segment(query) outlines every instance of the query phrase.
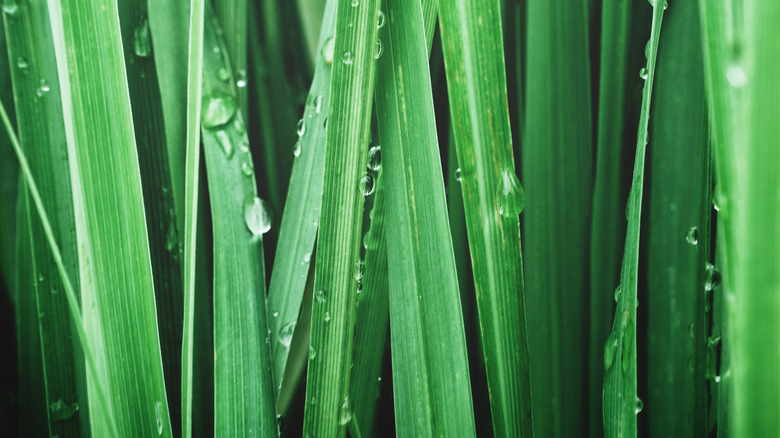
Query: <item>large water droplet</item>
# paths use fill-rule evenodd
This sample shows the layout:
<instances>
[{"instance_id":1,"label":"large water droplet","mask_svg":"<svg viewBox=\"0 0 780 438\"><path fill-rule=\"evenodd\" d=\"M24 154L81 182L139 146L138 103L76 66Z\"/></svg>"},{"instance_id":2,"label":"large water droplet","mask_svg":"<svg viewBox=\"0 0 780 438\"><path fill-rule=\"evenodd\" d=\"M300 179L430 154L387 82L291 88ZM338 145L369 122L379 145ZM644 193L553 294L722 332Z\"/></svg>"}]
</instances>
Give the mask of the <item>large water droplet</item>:
<instances>
[{"instance_id":1,"label":"large water droplet","mask_svg":"<svg viewBox=\"0 0 780 438\"><path fill-rule=\"evenodd\" d=\"M281 329L279 333L279 340L281 344L287 347L290 346L295 329L296 325L296 322L290 322Z\"/></svg>"},{"instance_id":2,"label":"large water droplet","mask_svg":"<svg viewBox=\"0 0 780 438\"><path fill-rule=\"evenodd\" d=\"M323 96L319 95L314 98L312 105L314 109L316 114L318 114L321 112Z\"/></svg>"},{"instance_id":3,"label":"large water droplet","mask_svg":"<svg viewBox=\"0 0 780 438\"><path fill-rule=\"evenodd\" d=\"M150 57L152 49L148 19L144 18L142 22L134 29L134 41L133 48L136 55L143 58Z\"/></svg>"},{"instance_id":4,"label":"large water droplet","mask_svg":"<svg viewBox=\"0 0 780 438\"><path fill-rule=\"evenodd\" d=\"M211 129L226 125L234 116L237 109L237 104L232 96L222 95L217 95L213 96L208 96L204 99L202 121L205 128Z\"/></svg>"},{"instance_id":5,"label":"large water droplet","mask_svg":"<svg viewBox=\"0 0 780 438\"><path fill-rule=\"evenodd\" d=\"M636 401L635 414L639 414L643 409L643 401L638 397L637 396Z\"/></svg>"},{"instance_id":6,"label":"large water droplet","mask_svg":"<svg viewBox=\"0 0 780 438\"><path fill-rule=\"evenodd\" d=\"M155 412L157 427L158 435L162 435L164 427L163 412L163 404L160 400L155 403Z\"/></svg>"},{"instance_id":7,"label":"large water droplet","mask_svg":"<svg viewBox=\"0 0 780 438\"><path fill-rule=\"evenodd\" d=\"M344 51L342 55L341 60L343 64L347 65L351 65L353 62L353 55L351 51Z\"/></svg>"},{"instance_id":8,"label":"large water droplet","mask_svg":"<svg viewBox=\"0 0 780 438\"><path fill-rule=\"evenodd\" d=\"M258 197L255 197L246 201L244 205L244 218L247 227L254 236L259 236L269 231L271 227L271 217L270 208L266 202Z\"/></svg>"},{"instance_id":9,"label":"large water droplet","mask_svg":"<svg viewBox=\"0 0 780 438\"><path fill-rule=\"evenodd\" d=\"M521 213L524 208L526 199L525 191L513 171L505 170L501 172L495 196L495 204L496 208L501 215L505 217L515 217Z\"/></svg>"},{"instance_id":10,"label":"large water droplet","mask_svg":"<svg viewBox=\"0 0 780 438\"><path fill-rule=\"evenodd\" d=\"M293 153L295 157L301 156L300 155L302 151L302 145L300 141L297 141L294 146Z\"/></svg>"},{"instance_id":11,"label":"large water droplet","mask_svg":"<svg viewBox=\"0 0 780 438\"><path fill-rule=\"evenodd\" d=\"M29 65L26 59L20 56L21 57L17 57L17 59L16 63L17 67L25 73L26 73L27 69L28 69Z\"/></svg>"},{"instance_id":12,"label":"large water droplet","mask_svg":"<svg viewBox=\"0 0 780 438\"><path fill-rule=\"evenodd\" d=\"M384 26L386 21L385 16L385 15L380 9L377 14L377 28L380 29Z\"/></svg>"},{"instance_id":13,"label":"large water droplet","mask_svg":"<svg viewBox=\"0 0 780 438\"><path fill-rule=\"evenodd\" d=\"M461 168L457 168L454 175L456 180L456 181L461 182L462 180L462 172Z\"/></svg>"},{"instance_id":14,"label":"large water droplet","mask_svg":"<svg viewBox=\"0 0 780 438\"><path fill-rule=\"evenodd\" d=\"M369 150L368 159L368 168L374 171L379 171L381 167L381 146L374 146Z\"/></svg>"},{"instance_id":15,"label":"large water droplet","mask_svg":"<svg viewBox=\"0 0 780 438\"><path fill-rule=\"evenodd\" d=\"M736 88L740 88L744 87L747 83L748 79L747 75L742 65L736 62L732 62L727 68L726 74L728 82L731 86Z\"/></svg>"},{"instance_id":16,"label":"large water droplet","mask_svg":"<svg viewBox=\"0 0 780 438\"><path fill-rule=\"evenodd\" d=\"M361 193L365 196L369 196L373 193L375 188L374 183L373 177L369 174L364 174L361 178L359 182L359 188Z\"/></svg>"},{"instance_id":17,"label":"large water droplet","mask_svg":"<svg viewBox=\"0 0 780 438\"><path fill-rule=\"evenodd\" d=\"M242 69L238 70L236 85L239 88L243 88L247 86L247 74L246 70Z\"/></svg>"},{"instance_id":18,"label":"large water droplet","mask_svg":"<svg viewBox=\"0 0 780 438\"><path fill-rule=\"evenodd\" d=\"M40 80L38 88L36 90L36 94L38 97L42 97L47 94L50 90L50 88L45 78L40 79Z\"/></svg>"},{"instance_id":19,"label":"large water droplet","mask_svg":"<svg viewBox=\"0 0 780 438\"><path fill-rule=\"evenodd\" d=\"M698 243L698 231L696 227L691 227L686 234L686 240L689 244L693 245L697 245Z\"/></svg>"},{"instance_id":20,"label":"large water droplet","mask_svg":"<svg viewBox=\"0 0 780 438\"><path fill-rule=\"evenodd\" d=\"M67 403L60 399L59 400L49 405L49 408L52 420L56 421L60 421L70 419L78 412L79 408L78 403Z\"/></svg>"},{"instance_id":21,"label":"large water droplet","mask_svg":"<svg viewBox=\"0 0 780 438\"><path fill-rule=\"evenodd\" d=\"M344 426L348 424L351 420L353 416L351 403L348 396L346 396L340 408L340 416L339 421L340 425Z\"/></svg>"},{"instance_id":22,"label":"large water droplet","mask_svg":"<svg viewBox=\"0 0 780 438\"><path fill-rule=\"evenodd\" d=\"M335 40L334 36L330 36L325 42L321 50L322 55L324 64L328 65L332 64L334 57L335 44Z\"/></svg>"},{"instance_id":23,"label":"large water droplet","mask_svg":"<svg viewBox=\"0 0 780 438\"><path fill-rule=\"evenodd\" d=\"M241 169L243 174L247 176L252 176L254 173L254 169L252 161L251 160L249 161L245 161L241 163Z\"/></svg>"},{"instance_id":24,"label":"large water droplet","mask_svg":"<svg viewBox=\"0 0 780 438\"><path fill-rule=\"evenodd\" d=\"M706 267L705 278L705 291L711 291L719 285L721 281L721 274L713 264L707 263Z\"/></svg>"},{"instance_id":25,"label":"large water droplet","mask_svg":"<svg viewBox=\"0 0 780 438\"><path fill-rule=\"evenodd\" d=\"M11 16L15 15L18 11L18 5L16 1L17 0L4 0L0 6L5 14Z\"/></svg>"},{"instance_id":26,"label":"large water droplet","mask_svg":"<svg viewBox=\"0 0 780 438\"><path fill-rule=\"evenodd\" d=\"M306 128L305 120L302 118L298 121L296 130L298 137L302 137L305 134Z\"/></svg>"},{"instance_id":27,"label":"large water droplet","mask_svg":"<svg viewBox=\"0 0 780 438\"><path fill-rule=\"evenodd\" d=\"M640 78L644 80L647 80L649 76L649 73L647 68L643 67L640 71L639 74Z\"/></svg>"},{"instance_id":28,"label":"large water droplet","mask_svg":"<svg viewBox=\"0 0 780 438\"><path fill-rule=\"evenodd\" d=\"M379 59L381 56L383 52L383 49L381 40L377 39L376 44L375 54L374 57L375 59Z\"/></svg>"}]
</instances>

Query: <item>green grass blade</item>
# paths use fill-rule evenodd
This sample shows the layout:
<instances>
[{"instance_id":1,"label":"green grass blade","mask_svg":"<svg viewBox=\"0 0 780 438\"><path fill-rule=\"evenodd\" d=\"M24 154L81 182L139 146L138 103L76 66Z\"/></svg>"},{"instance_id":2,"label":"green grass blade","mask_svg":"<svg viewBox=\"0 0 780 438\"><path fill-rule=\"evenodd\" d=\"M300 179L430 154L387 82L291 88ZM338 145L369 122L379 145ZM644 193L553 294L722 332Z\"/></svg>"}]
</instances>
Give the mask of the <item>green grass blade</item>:
<instances>
[{"instance_id":1,"label":"green grass blade","mask_svg":"<svg viewBox=\"0 0 780 438\"><path fill-rule=\"evenodd\" d=\"M575 2L562 9L559 3L535 0L529 2L527 10L526 89L524 136L522 146L522 173L529 198L524 217L524 252L530 362L533 398L534 430L537 436L563 437L574 436L587 427L584 405L587 401L584 376L587 351L588 265L592 186L592 115L589 49L588 11L586 2Z\"/></svg>"},{"instance_id":2,"label":"green grass blade","mask_svg":"<svg viewBox=\"0 0 780 438\"><path fill-rule=\"evenodd\" d=\"M273 356L273 369L277 391L281 386L290 346L288 342L281 342L280 332L284 328L293 329L298 319L318 228L322 198L326 136L325 124L330 104L331 64L322 56L318 56L307 105L303 114L300 137L292 154L297 154L293 167L281 225L269 290L268 305L270 315L271 345ZM327 3L319 44L320 52L331 50L327 47L331 42L335 24L336 0L331 0Z\"/></svg>"},{"instance_id":3,"label":"green grass blade","mask_svg":"<svg viewBox=\"0 0 780 438\"><path fill-rule=\"evenodd\" d=\"M376 51L378 0L366 0L355 4L342 0L338 2L331 84L331 103L329 111L322 208L315 271L315 296L322 291L322 296L313 307L312 320L311 347L317 352L316 358L309 360L304 421L304 434L327 437L343 435L352 410L348 399L357 282L355 272L359 258L364 198L359 186L361 178L365 175L375 70L374 55Z\"/></svg>"},{"instance_id":4,"label":"green grass blade","mask_svg":"<svg viewBox=\"0 0 780 438\"><path fill-rule=\"evenodd\" d=\"M209 6L204 31L203 102L202 133L212 216L214 251L214 372L215 436L228 437L243 434L268 437L278 436L274 394L271 372L270 348L267 337L265 277L261 236L270 228L270 217L264 202L258 199L251 154L242 115L237 106L238 98L237 88L229 78L232 74L224 43L220 38L213 10Z\"/></svg>"},{"instance_id":5,"label":"green grass blade","mask_svg":"<svg viewBox=\"0 0 780 438\"><path fill-rule=\"evenodd\" d=\"M523 209L525 196L515 174L509 118L499 2L441 0L439 10L443 49L457 153L461 171L461 180L472 264L474 271L478 311L490 393L493 423L496 434L503 436L532 435L530 379L529 375L522 265L518 215Z\"/></svg>"},{"instance_id":6,"label":"green grass blade","mask_svg":"<svg viewBox=\"0 0 780 438\"><path fill-rule=\"evenodd\" d=\"M117 4L109 1L71 1L63 9L57 0L50 0L49 5L59 71L72 180L85 319L98 361L98 370L110 385L107 390L117 427L125 434L172 436L164 384L157 325L152 274L140 176L121 41ZM105 420L110 414L91 403L93 434L103 435L107 432ZM95 384L93 375L87 384Z\"/></svg>"},{"instance_id":7,"label":"green grass blade","mask_svg":"<svg viewBox=\"0 0 780 438\"><path fill-rule=\"evenodd\" d=\"M361 279L362 289L357 298L357 312L355 328L354 364L350 386L350 394L354 407L354 417L357 421L363 434L367 436L376 436L379 432L376 419L377 402L380 395L382 368L388 330L389 308L388 262L386 230L386 215L383 173L381 169L377 175L373 207L370 214L371 222L368 235L364 240L365 255L364 272Z\"/></svg>"},{"instance_id":8,"label":"green grass blade","mask_svg":"<svg viewBox=\"0 0 780 438\"><path fill-rule=\"evenodd\" d=\"M21 5L13 18L7 20L9 58L15 60L11 70L20 137L31 166L32 175L40 187L45 209L52 213L54 236L63 253L67 271L78 289L78 261L75 234L75 220L62 112L48 11L45 2L31 2ZM81 413L64 421L56 421L54 413L49 416L50 434L68 436L89 433L88 410L84 362L74 335L66 295L62 293L63 285L37 213L32 211L30 219L33 267L36 283L35 293L38 313L45 316L40 319L40 338L38 346L43 352L42 358L46 380L46 406L53 405L61 400L69 406L80 402ZM39 97L41 79L50 89L50 93Z\"/></svg>"},{"instance_id":9,"label":"green grass blade","mask_svg":"<svg viewBox=\"0 0 780 438\"><path fill-rule=\"evenodd\" d=\"M248 0L215 0L214 6L217 17L230 60L231 66L237 80L243 79L242 85L238 87L239 101L243 116L246 120L248 105L248 91L246 85L248 45Z\"/></svg>"},{"instance_id":10,"label":"green grass blade","mask_svg":"<svg viewBox=\"0 0 780 438\"><path fill-rule=\"evenodd\" d=\"M449 228L438 144L428 63L428 45L422 5L418 0L403 0L382 4L388 25L380 32L384 55L378 60L377 111L386 182L388 259L397 261L389 265L391 334L396 425L399 435L450 435L471 436L475 434L465 337L452 241Z\"/></svg>"},{"instance_id":11,"label":"green grass blade","mask_svg":"<svg viewBox=\"0 0 780 438\"><path fill-rule=\"evenodd\" d=\"M633 436L637 436L637 355L636 318L639 251L640 223L643 195L646 149L648 138L648 126L659 37L664 11L664 5L658 2L653 7L653 16L646 67L641 75L646 76L637 137L637 147L634 165L632 188L629 196L626 216L628 221L621 274L620 288L612 331L606 343L604 354L605 375L603 395L605 437Z\"/></svg>"},{"instance_id":12,"label":"green grass blade","mask_svg":"<svg viewBox=\"0 0 780 438\"><path fill-rule=\"evenodd\" d=\"M649 238L646 247L647 328L646 363L639 366L647 370L647 393L640 418L645 417L650 436L707 436L706 415L707 402L705 367L707 343L705 321L705 300L713 291L705 289L705 264L709 259L711 191L709 147L706 140L704 88L698 5L693 2L679 2L664 23L664 37L659 43L647 167L646 234ZM692 226L696 229L697 241L685 238Z\"/></svg>"},{"instance_id":13,"label":"green grass blade","mask_svg":"<svg viewBox=\"0 0 780 438\"><path fill-rule=\"evenodd\" d=\"M619 281L622 250L621 239L625 236L623 176L625 172L621 167L625 153L626 91L627 85L639 80L635 71L627 71L628 63L632 2L616 0L604 0L602 8L601 44L598 106L597 137L590 244L590 317L588 403L588 421L591 437L603 435L601 391L604 376L603 357L603 348L610 331L610 321L614 310L613 293Z\"/></svg>"},{"instance_id":14,"label":"green grass blade","mask_svg":"<svg viewBox=\"0 0 780 438\"><path fill-rule=\"evenodd\" d=\"M149 27L147 1L123 1L118 3L124 53L133 118L141 175L149 245L155 290L155 299L166 390L169 400L178 401L181 397L181 364L183 292L179 238L179 231L171 186L171 176L160 88L154 61L154 47ZM178 402L169 405L173 436L181 435L181 408Z\"/></svg>"},{"instance_id":15,"label":"green grass blade","mask_svg":"<svg viewBox=\"0 0 780 438\"><path fill-rule=\"evenodd\" d=\"M14 261L16 221L16 203L8 202L0 206L0 228L7 231L0 234L0 283L4 280L6 285L11 285L15 276ZM10 200L15 199L18 191L19 172L18 163L15 159L7 158L13 156L13 149L9 139L4 136L0 136L0 175L4 175L0 182L0 198ZM4 22L0 19L0 100L9 104L8 110L11 121L16 121L13 95L10 67L11 68L10 58L6 56L6 35Z\"/></svg>"},{"instance_id":16,"label":"green grass blade","mask_svg":"<svg viewBox=\"0 0 780 438\"><path fill-rule=\"evenodd\" d=\"M186 146L185 182L184 186L185 198L183 205L185 214L184 223L185 236L183 241L184 255L184 314L182 356L182 437L189 438L193 433L193 400L195 363L195 351L196 281L198 229L200 161L200 136L203 58L203 50L205 6L204 0L190 0L188 60L186 123ZM172 171L172 176L175 180L176 173ZM161 85L163 80L164 75L161 74Z\"/></svg>"}]
</instances>

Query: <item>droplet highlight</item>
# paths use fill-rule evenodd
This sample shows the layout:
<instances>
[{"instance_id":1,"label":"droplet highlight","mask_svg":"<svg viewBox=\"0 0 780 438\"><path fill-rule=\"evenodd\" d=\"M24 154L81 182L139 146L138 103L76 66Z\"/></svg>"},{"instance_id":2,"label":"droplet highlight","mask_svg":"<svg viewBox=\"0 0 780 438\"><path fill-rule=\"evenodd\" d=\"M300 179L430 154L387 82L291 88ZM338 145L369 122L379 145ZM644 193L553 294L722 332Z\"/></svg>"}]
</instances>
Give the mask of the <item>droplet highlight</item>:
<instances>
[{"instance_id":1,"label":"droplet highlight","mask_svg":"<svg viewBox=\"0 0 780 438\"><path fill-rule=\"evenodd\" d=\"M205 128L212 129L220 127L231 121L237 110L237 104L232 96L226 96L219 95L215 96L207 96L203 105L202 123Z\"/></svg>"},{"instance_id":2,"label":"droplet highlight","mask_svg":"<svg viewBox=\"0 0 780 438\"><path fill-rule=\"evenodd\" d=\"M296 326L296 322L290 322L281 329L279 333L279 340L282 345L289 347L291 343L294 332Z\"/></svg>"},{"instance_id":3,"label":"droplet highlight","mask_svg":"<svg viewBox=\"0 0 780 438\"><path fill-rule=\"evenodd\" d=\"M374 146L369 150L368 159L368 168L374 171L379 171L381 167L381 146Z\"/></svg>"},{"instance_id":4,"label":"droplet highlight","mask_svg":"<svg viewBox=\"0 0 780 438\"><path fill-rule=\"evenodd\" d=\"M359 182L359 189L362 194L366 197L370 196L374 191L375 189L373 177L369 174L364 174L361 178Z\"/></svg>"},{"instance_id":5,"label":"droplet highlight","mask_svg":"<svg viewBox=\"0 0 780 438\"><path fill-rule=\"evenodd\" d=\"M342 55L341 60L343 64L348 65L352 65L353 61L353 55L351 51L344 51Z\"/></svg>"},{"instance_id":6,"label":"droplet highlight","mask_svg":"<svg viewBox=\"0 0 780 438\"><path fill-rule=\"evenodd\" d=\"M639 74L640 78L644 80L647 80L649 76L649 73L647 68L643 67L640 71Z\"/></svg>"},{"instance_id":7,"label":"droplet highlight","mask_svg":"<svg viewBox=\"0 0 780 438\"><path fill-rule=\"evenodd\" d=\"M271 227L271 217L270 208L266 202L258 197L253 197L255 198L246 201L244 205L244 217L246 225L250 232L255 236L260 236L268 232Z\"/></svg>"},{"instance_id":8,"label":"droplet highlight","mask_svg":"<svg viewBox=\"0 0 780 438\"><path fill-rule=\"evenodd\" d=\"M347 395L341 405L340 410L340 414L339 421L340 425L344 426L348 424L352 419L352 408L351 403Z\"/></svg>"},{"instance_id":9,"label":"droplet highlight","mask_svg":"<svg viewBox=\"0 0 780 438\"><path fill-rule=\"evenodd\" d=\"M691 227L686 234L686 240L689 244L693 245L697 245L698 243L698 229L695 227Z\"/></svg>"},{"instance_id":10,"label":"droplet highlight","mask_svg":"<svg viewBox=\"0 0 780 438\"><path fill-rule=\"evenodd\" d=\"M525 205L526 199L525 191L514 172L515 171L505 170L501 172L495 197L495 204L496 208L501 215L505 217L513 217L519 215L523 210Z\"/></svg>"}]
</instances>

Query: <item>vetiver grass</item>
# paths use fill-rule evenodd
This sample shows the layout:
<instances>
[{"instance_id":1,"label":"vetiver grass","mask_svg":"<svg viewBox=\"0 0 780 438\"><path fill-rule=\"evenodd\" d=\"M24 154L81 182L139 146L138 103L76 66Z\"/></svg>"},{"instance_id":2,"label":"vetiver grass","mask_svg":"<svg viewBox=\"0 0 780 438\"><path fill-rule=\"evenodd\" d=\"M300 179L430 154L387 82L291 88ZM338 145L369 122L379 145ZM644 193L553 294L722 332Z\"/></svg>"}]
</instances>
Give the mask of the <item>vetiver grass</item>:
<instances>
[{"instance_id":1,"label":"vetiver grass","mask_svg":"<svg viewBox=\"0 0 780 438\"><path fill-rule=\"evenodd\" d=\"M125 0L1 0L0 74L3 132L0 139L0 297L6 300L2 349L12 369L0 375L0 436L277 436L282 437L469 436L691 436L752 437L778 434L778 342L777 191L780 52L777 44L780 7L768 0L615 2L398 0L236 0L136 2Z\"/></svg>"}]
</instances>

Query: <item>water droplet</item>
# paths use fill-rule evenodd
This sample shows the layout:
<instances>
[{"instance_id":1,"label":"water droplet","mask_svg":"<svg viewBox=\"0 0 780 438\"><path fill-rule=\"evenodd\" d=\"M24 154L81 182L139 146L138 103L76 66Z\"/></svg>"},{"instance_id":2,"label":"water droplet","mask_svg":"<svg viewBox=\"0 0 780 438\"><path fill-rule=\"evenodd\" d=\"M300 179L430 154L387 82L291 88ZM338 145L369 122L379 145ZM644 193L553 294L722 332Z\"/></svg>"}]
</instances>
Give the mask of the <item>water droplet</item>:
<instances>
[{"instance_id":1,"label":"water droplet","mask_svg":"<svg viewBox=\"0 0 780 438\"><path fill-rule=\"evenodd\" d=\"M229 135L226 131L220 130L215 133L216 139L227 159L231 158L233 154L233 145Z\"/></svg>"},{"instance_id":2,"label":"water droplet","mask_svg":"<svg viewBox=\"0 0 780 438\"><path fill-rule=\"evenodd\" d=\"M358 281L357 285L356 294L360 295L363 289L363 285L362 282Z\"/></svg>"},{"instance_id":3,"label":"water droplet","mask_svg":"<svg viewBox=\"0 0 780 438\"><path fill-rule=\"evenodd\" d=\"M649 76L649 73L647 68L643 67L640 71L639 74L640 78L644 80L647 80Z\"/></svg>"},{"instance_id":4,"label":"water droplet","mask_svg":"<svg viewBox=\"0 0 780 438\"><path fill-rule=\"evenodd\" d=\"M293 153L295 157L301 156L300 155L302 150L302 146L300 141L297 141L294 146Z\"/></svg>"},{"instance_id":5,"label":"water droplet","mask_svg":"<svg viewBox=\"0 0 780 438\"><path fill-rule=\"evenodd\" d=\"M622 290L622 286L620 284L615 288L614 293L614 298L615 302L618 302L619 298L620 295Z\"/></svg>"},{"instance_id":6,"label":"water droplet","mask_svg":"<svg viewBox=\"0 0 780 438\"><path fill-rule=\"evenodd\" d=\"M315 293L315 297L318 303L325 303L327 300L327 292L324 290L320 289Z\"/></svg>"},{"instance_id":7,"label":"water droplet","mask_svg":"<svg viewBox=\"0 0 780 438\"><path fill-rule=\"evenodd\" d=\"M340 408L340 416L339 421L340 425L344 426L348 424L351 420L353 416L351 403L348 396L346 396Z\"/></svg>"},{"instance_id":8,"label":"water droplet","mask_svg":"<svg viewBox=\"0 0 780 438\"><path fill-rule=\"evenodd\" d=\"M175 226L172 221L168 227L166 234L166 238L165 245L166 250L170 252L176 249L178 242L178 238Z\"/></svg>"},{"instance_id":9,"label":"water droplet","mask_svg":"<svg viewBox=\"0 0 780 438\"><path fill-rule=\"evenodd\" d=\"M239 88L243 88L247 86L247 74L246 70L242 69L239 69L237 73L238 73L238 77L236 82L236 86Z\"/></svg>"},{"instance_id":10,"label":"water droplet","mask_svg":"<svg viewBox=\"0 0 780 438\"><path fill-rule=\"evenodd\" d=\"M383 52L383 49L381 40L377 39L376 44L375 54L374 57L375 59L379 59L381 56Z\"/></svg>"},{"instance_id":11,"label":"water droplet","mask_svg":"<svg viewBox=\"0 0 780 438\"><path fill-rule=\"evenodd\" d=\"M667 10L669 6L668 3L669 2L665 0L663 6L663 10Z\"/></svg>"},{"instance_id":12,"label":"water droplet","mask_svg":"<svg viewBox=\"0 0 780 438\"><path fill-rule=\"evenodd\" d=\"M43 274L39 274L38 277L38 283L42 283L45 279L44 275Z\"/></svg>"},{"instance_id":13,"label":"water droplet","mask_svg":"<svg viewBox=\"0 0 780 438\"><path fill-rule=\"evenodd\" d=\"M747 84L748 78L746 73L742 65L737 62L733 62L728 66L726 71L727 79L729 83L732 87L738 88L742 88Z\"/></svg>"},{"instance_id":14,"label":"water droplet","mask_svg":"<svg viewBox=\"0 0 780 438\"><path fill-rule=\"evenodd\" d=\"M276 318L279 316L279 312L278 311L274 311L272 314L273 317Z\"/></svg>"},{"instance_id":15,"label":"water droplet","mask_svg":"<svg viewBox=\"0 0 780 438\"><path fill-rule=\"evenodd\" d=\"M238 144L239 150L242 152L247 153L250 151L249 146L248 140L247 138L242 136L239 141Z\"/></svg>"},{"instance_id":16,"label":"water droplet","mask_svg":"<svg viewBox=\"0 0 780 438\"><path fill-rule=\"evenodd\" d=\"M304 263L310 263L311 259L311 253L308 253L304 255Z\"/></svg>"},{"instance_id":17,"label":"water droplet","mask_svg":"<svg viewBox=\"0 0 780 438\"><path fill-rule=\"evenodd\" d=\"M698 243L698 231L696 227L691 227L686 234L686 240L689 244L693 245L697 245Z\"/></svg>"},{"instance_id":18,"label":"water droplet","mask_svg":"<svg viewBox=\"0 0 780 438\"><path fill-rule=\"evenodd\" d=\"M232 96L222 95L217 95L213 96L208 96L204 99L202 121L204 127L210 129L220 127L231 121L237 110L236 102Z\"/></svg>"},{"instance_id":19,"label":"water droplet","mask_svg":"<svg viewBox=\"0 0 780 438\"><path fill-rule=\"evenodd\" d=\"M217 75L220 80L224 82L227 82L230 78L230 74L228 70L223 67L218 70Z\"/></svg>"},{"instance_id":20,"label":"water droplet","mask_svg":"<svg viewBox=\"0 0 780 438\"><path fill-rule=\"evenodd\" d=\"M72 404L64 402L61 398L59 400L49 405L52 420L59 421L66 420L71 418L79 411L78 403L72 403Z\"/></svg>"},{"instance_id":21,"label":"water droplet","mask_svg":"<svg viewBox=\"0 0 780 438\"><path fill-rule=\"evenodd\" d=\"M36 94L38 97L42 97L50 91L50 88L45 78L42 78L39 83L39 85L37 89L36 90Z\"/></svg>"},{"instance_id":22,"label":"water droplet","mask_svg":"<svg viewBox=\"0 0 780 438\"><path fill-rule=\"evenodd\" d=\"M643 402L638 396L636 399L636 404L635 413L638 414L643 410Z\"/></svg>"},{"instance_id":23,"label":"water droplet","mask_svg":"<svg viewBox=\"0 0 780 438\"><path fill-rule=\"evenodd\" d=\"M158 435L162 435L164 427L163 415L163 404L160 400L155 403L155 412L157 427Z\"/></svg>"},{"instance_id":24,"label":"water droplet","mask_svg":"<svg viewBox=\"0 0 780 438\"><path fill-rule=\"evenodd\" d=\"M617 338L611 333L607 340L605 344L604 351L604 361L605 371L610 369L613 365L618 344Z\"/></svg>"},{"instance_id":25,"label":"water droplet","mask_svg":"<svg viewBox=\"0 0 780 438\"><path fill-rule=\"evenodd\" d=\"M323 99L322 95L318 95L318 96L314 98L313 103L312 105L314 109L316 114L319 114L321 111L322 103L322 99Z\"/></svg>"},{"instance_id":26,"label":"water droplet","mask_svg":"<svg viewBox=\"0 0 780 438\"><path fill-rule=\"evenodd\" d=\"M315 349L310 345L309 348L309 360L313 360L315 359L317 354Z\"/></svg>"},{"instance_id":27,"label":"water droplet","mask_svg":"<svg viewBox=\"0 0 780 438\"><path fill-rule=\"evenodd\" d=\"M359 281L363 278L365 270L365 265L362 260L356 263L356 267L355 278L358 282Z\"/></svg>"},{"instance_id":28,"label":"water droplet","mask_svg":"<svg viewBox=\"0 0 780 438\"><path fill-rule=\"evenodd\" d=\"M21 57L17 57L17 61L16 64L19 69L26 73L27 69L28 69L29 65L26 59L20 56Z\"/></svg>"},{"instance_id":29,"label":"water droplet","mask_svg":"<svg viewBox=\"0 0 780 438\"><path fill-rule=\"evenodd\" d=\"M505 170L501 172L500 179L498 183L495 198L495 205L499 213L505 217L515 217L521 213L524 208L526 197L524 189L515 175L514 171Z\"/></svg>"},{"instance_id":30,"label":"water droplet","mask_svg":"<svg viewBox=\"0 0 780 438\"><path fill-rule=\"evenodd\" d=\"M374 171L379 171L381 167L381 146L374 146L369 150L368 159L368 168Z\"/></svg>"},{"instance_id":31,"label":"water droplet","mask_svg":"<svg viewBox=\"0 0 780 438\"><path fill-rule=\"evenodd\" d=\"M461 168L457 168L454 175L456 180L456 181L461 182L462 180L462 172Z\"/></svg>"},{"instance_id":32,"label":"water droplet","mask_svg":"<svg viewBox=\"0 0 780 438\"><path fill-rule=\"evenodd\" d=\"M365 196L369 196L373 193L375 188L374 183L373 177L369 174L364 174L361 178L359 182L359 188L361 193Z\"/></svg>"},{"instance_id":33,"label":"water droplet","mask_svg":"<svg viewBox=\"0 0 780 438\"><path fill-rule=\"evenodd\" d=\"M331 317L329 311L326 311L324 316L324 320L326 323L330 321L331 319Z\"/></svg>"},{"instance_id":34,"label":"water droplet","mask_svg":"<svg viewBox=\"0 0 780 438\"><path fill-rule=\"evenodd\" d=\"M705 286L705 291L711 291L720 285L721 279L721 274L713 264L707 263L706 267Z\"/></svg>"},{"instance_id":35,"label":"water droplet","mask_svg":"<svg viewBox=\"0 0 780 438\"><path fill-rule=\"evenodd\" d=\"M254 170L253 164L250 159L250 161L246 161L241 164L242 173L247 176L252 176L254 172L253 168Z\"/></svg>"},{"instance_id":36,"label":"water droplet","mask_svg":"<svg viewBox=\"0 0 780 438\"><path fill-rule=\"evenodd\" d=\"M360 1L358 0L352 0L351 5L353 6L351 7L355 7L359 6Z\"/></svg>"},{"instance_id":37,"label":"water droplet","mask_svg":"<svg viewBox=\"0 0 780 438\"><path fill-rule=\"evenodd\" d=\"M247 200L244 204L244 217L247 227L254 236L259 236L269 231L271 227L271 217L270 208L266 202L258 197L253 197L255 198Z\"/></svg>"},{"instance_id":38,"label":"water droplet","mask_svg":"<svg viewBox=\"0 0 780 438\"><path fill-rule=\"evenodd\" d=\"M306 129L305 121L303 118L298 121L296 130L298 137L302 137L305 133Z\"/></svg>"},{"instance_id":39,"label":"water droplet","mask_svg":"<svg viewBox=\"0 0 780 438\"><path fill-rule=\"evenodd\" d=\"M11 16L15 15L18 11L18 5L15 0L4 0L1 7L2 7L3 12L8 15Z\"/></svg>"},{"instance_id":40,"label":"water droplet","mask_svg":"<svg viewBox=\"0 0 780 438\"><path fill-rule=\"evenodd\" d=\"M334 58L335 40L334 36L330 36L325 42L321 50L322 55L324 64L328 65L332 64Z\"/></svg>"},{"instance_id":41,"label":"water droplet","mask_svg":"<svg viewBox=\"0 0 780 438\"><path fill-rule=\"evenodd\" d=\"M293 321L287 324L280 330L279 335L279 340L281 344L287 347L290 346L295 329L297 323Z\"/></svg>"},{"instance_id":42,"label":"water droplet","mask_svg":"<svg viewBox=\"0 0 780 438\"><path fill-rule=\"evenodd\" d=\"M344 51L342 55L341 60L343 64L347 65L351 65L353 62L353 55L351 51Z\"/></svg>"},{"instance_id":43,"label":"water droplet","mask_svg":"<svg viewBox=\"0 0 780 438\"><path fill-rule=\"evenodd\" d=\"M385 15L380 9L377 14L377 28L380 29L384 26L386 21L385 16Z\"/></svg>"},{"instance_id":44,"label":"water droplet","mask_svg":"<svg viewBox=\"0 0 780 438\"><path fill-rule=\"evenodd\" d=\"M145 58L150 56L152 50L148 18L144 18L142 22L134 29L134 40L133 45L134 53L139 57Z\"/></svg>"}]
</instances>

